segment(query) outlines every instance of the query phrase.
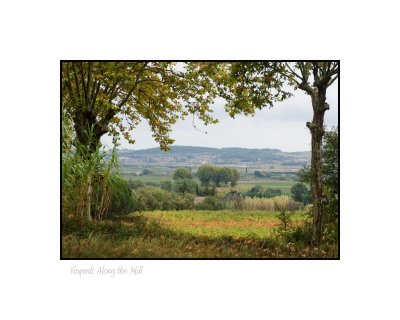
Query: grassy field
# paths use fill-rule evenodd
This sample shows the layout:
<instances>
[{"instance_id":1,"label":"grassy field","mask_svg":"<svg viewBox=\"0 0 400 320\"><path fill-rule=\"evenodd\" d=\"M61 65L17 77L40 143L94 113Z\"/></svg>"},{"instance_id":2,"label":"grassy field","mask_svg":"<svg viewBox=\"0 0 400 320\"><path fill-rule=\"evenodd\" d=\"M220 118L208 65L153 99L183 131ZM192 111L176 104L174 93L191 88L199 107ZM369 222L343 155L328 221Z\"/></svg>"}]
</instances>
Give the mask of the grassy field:
<instances>
[{"instance_id":1,"label":"grassy field","mask_svg":"<svg viewBox=\"0 0 400 320\"><path fill-rule=\"evenodd\" d=\"M312 249L306 245L299 243L295 244L280 240L277 231L280 223L276 212L255 211L245 212L226 210L224 211L153 211L127 215L112 221L98 221L90 222L65 218L63 222L62 253L62 258L306 258L310 257L333 258L337 257L337 246L324 246L317 249ZM300 226L305 222L306 216L303 211L293 212L293 227Z\"/></svg>"},{"instance_id":2,"label":"grassy field","mask_svg":"<svg viewBox=\"0 0 400 320\"><path fill-rule=\"evenodd\" d=\"M273 230L279 225L279 221L276 217L276 212L255 211L245 212L229 210L217 211L190 211L184 210L182 211L155 211L145 212L144 215L151 220L171 230L178 232L183 232L191 235L200 236L216 237L227 236L237 239L241 237L250 237L261 238L270 237ZM305 217L303 212L299 211L293 215L293 219L296 223L300 223Z\"/></svg>"}]
</instances>

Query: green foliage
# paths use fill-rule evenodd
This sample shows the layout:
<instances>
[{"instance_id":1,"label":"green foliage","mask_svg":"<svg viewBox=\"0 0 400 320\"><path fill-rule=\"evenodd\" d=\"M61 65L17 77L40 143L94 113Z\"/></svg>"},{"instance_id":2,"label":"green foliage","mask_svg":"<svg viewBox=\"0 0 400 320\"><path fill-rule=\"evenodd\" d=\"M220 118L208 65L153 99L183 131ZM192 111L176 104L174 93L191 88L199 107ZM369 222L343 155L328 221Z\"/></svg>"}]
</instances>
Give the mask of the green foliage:
<instances>
[{"instance_id":1,"label":"green foliage","mask_svg":"<svg viewBox=\"0 0 400 320\"><path fill-rule=\"evenodd\" d=\"M148 169L144 169L141 174L141 175L145 175L143 176L153 174L153 172L152 171Z\"/></svg>"},{"instance_id":2,"label":"green foliage","mask_svg":"<svg viewBox=\"0 0 400 320\"><path fill-rule=\"evenodd\" d=\"M244 193L244 197L245 196L252 198L271 198L275 197L280 196L282 195L282 191L279 189L270 188L266 188L262 186L258 185L253 187L248 191Z\"/></svg>"},{"instance_id":3,"label":"green foliage","mask_svg":"<svg viewBox=\"0 0 400 320\"><path fill-rule=\"evenodd\" d=\"M216 187L214 186L211 187L207 186L205 187L199 186L197 184L196 195L201 196L212 196L216 195Z\"/></svg>"},{"instance_id":4,"label":"green foliage","mask_svg":"<svg viewBox=\"0 0 400 320\"><path fill-rule=\"evenodd\" d=\"M257 178L264 178L265 177L263 173L260 171L256 170L254 173L254 176Z\"/></svg>"},{"instance_id":5,"label":"green foliage","mask_svg":"<svg viewBox=\"0 0 400 320\"><path fill-rule=\"evenodd\" d=\"M203 186L208 186L211 184L219 187L221 183L226 184L230 184L231 186L235 186L240 178L240 174L236 169L232 169L227 167L220 167L208 165L203 165L198 168L197 175Z\"/></svg>"},{"instance_id":6,"label":"green foliage","mask_svg":"<svg viewBox=\"0 0 400 320\"><path fill-rule=\"evenodd\" d=\"M129 179L128 184L131 189L138 189L144 187L144 183L140 180L135 180Z\"/></svg>"},{"instance_id":7,"label":"green foliage","mask_svg":"<svg viewBox=\"0 0 400 320\"><path fill-rule=\"evenodd\" d=\"M193 113L206 124L214 123L217 121L211 117L209 107L213 102L216 92L211 79L176 68L176 62L94 62L72 61L62 63L61 67L62 103L71 117L75 119L74 126L78 141L83 145L89 146L85 136L88 127L93 127L95 139L98 143L102 134L109 133L115 138L122 136L131 143L135 143L129 134L142 119L146 119L149 124L155 139L163 150L167 150L173 141L169 136L173 124L180 118Z\"/></svg>"},{"instance_id":8,"label":"green foliage","mask_svg":"<svg viewBox=\"0 0 400 320\"><path fill-rule=\"evenodd\" d=\"M196 210L222 210L226 208L223 200L216 196L209 196L205 198L203 202L196 205Z\"/></svg>"},{"instance_id":9,"label":"green foliage","mask_svg":"<svg viewBox=\"0 0 400 320\"><path fill-rule=\"evenodd\" d=\"M170 181L160 181L160 188L167 191L171 192L172 190L172 182Z\"/></svg>"},{"instance_id":10,"label":"green foliage","mask_svg":"<svg viewBox=\"0 0 400 320\"><path fill-rule=\"evenodd\" d=\"M194 200L195 196L191 194L186 194L182 195L174 192L169 192L160 188L156 187L145 187L135 190L133 190L132 193L134 201L134 210L137 211L160 210L179 210L190 209L194 207Z\"/></svg>"},{"instance_id":11,"label":"green foliage","mask_svg":"<svg viewBox=\"0 0 400 320\"><path fill-rule=\"evenodd\" d=\"M185 168L179 168L174 172L173 176L173 180L184 179L192 179L192 173L189 169Z\"/></svg>"},{"instance_id":12,"label":"green foliage","mask_svg":"<svg viewBox=\"0 0 400 320\"><path fill-rule=\"evenodd\" d=\"M190 63L189 70L196 73L199 76L212 78L217 88L219 95L227 101L226 108L232 118L238 114L253 115L257 109L268 106L271 107L274 102L282 101L292 95L284 89L286 67L284 63L278 62L225 62L217 63L199 62L199 63Z\"/></svg>"},{"instance_id":13,"label":"green foliage","mask_svg":"<svg viewBox=\"0 0 400 320\"><path fill-rule=\"evenodd\" d=\"M118 214L125 214L129 213L133 210L134 206L132 194L131 189L128 183L123 179L116 175L112 175L109 180L110 187L110 191L111 199L108 214L112 216Z\"/></svg>"},{"instance_id":14,"label":"green foliage","mask_svg":"<svg viewBox=\"0 0 400 320\"><path fill-rule=\"evenodd\" d=\"M292 212L288 211L288 208L280 202L276 200L274 200L274 204L275 210L276 210L280 213L278 213L277 217L281 223L281 228L286 231L289 226L291 225L292 221Z\"/></svg>"},{"instance_id":15,"label":"green foliage","mask_svg":"<svg viewBox=\"0 0 400 320\"><path fill-rule=\"evenodd\" d=\"M209 165L203 165L199 167L197 172L197 176L201 182L202 185L204 186L208 186L216 180L218 174L217 173L217 167Z\"/></svg>"},{"instance_id":16,"label":"green foliage","mask_svg":"<svg viewBox=\"0 0 400 320\"><path fill-rule=\"evenodd\" d=\"M339 211L339 143L338 128L336 127L329 131L326 131L323 137L322 152L322 180L327 201L325 208L326 212L326 224L337 222ZM309 184L311 183L311 172L310 167L305 167L298 173L299 181Z\"/></svg>"},{"instance_id":17,"label":"green foliage","mask_svg":"<svg viewBox=\"0 0 400 320\"><path fill-rule=\"evenodd\" d=\"M312 237L312 224L309 222L307 222L300 226L290 226L289 228L285 229L281 228L277 229L278 236L282 239L283 239L285 243L290 244L295 244L299 245L306 246L310 245Z\"/></svg>"},{"instance_id":18,"label":"green foliage","mask_svg":"<svg viewBox=\"0 0 400 320\"><path fill-rule=\"evenodd\" d=\"M71 215L77 217L84 217L89 220L94 218L99 220L105 218L110 204L110 189L111 185L110 181L111 173L116 171L117 167L117 162L115 146L110 156L99 144L95 144L92 134L92 130L88 130L87 135L87 139L94 148L83 145L73 139L73 135L71 129L71 122L67 113L63 112L62 131L64 134L62 137L62 185L62 216Z\"/></svg>"},{"instance_id":19,"label":"green foliage","mask_svg":"<svg viewBox=\"0 0 400 320\"><path fill-rule=\"evenodd\" d=\"M291 191L292 199L293 197L294 201L300 202L304 204L308 204L312 201L310 192L304 184L301 183L297 183L292 186Z\"/></svg>"},{"instance_id":20,"label":"green foliage","mask_svg":"<svg viewBox=\"0 0 400 320\"><path fill-rule=\"evenodd\" d=\"M197 187L197 183L192 179L185 178L183 179L178 179L174 180L172 185L173 191L184 194L188 193L195 194L196 192Z\"/></svg>"}]
</instances>

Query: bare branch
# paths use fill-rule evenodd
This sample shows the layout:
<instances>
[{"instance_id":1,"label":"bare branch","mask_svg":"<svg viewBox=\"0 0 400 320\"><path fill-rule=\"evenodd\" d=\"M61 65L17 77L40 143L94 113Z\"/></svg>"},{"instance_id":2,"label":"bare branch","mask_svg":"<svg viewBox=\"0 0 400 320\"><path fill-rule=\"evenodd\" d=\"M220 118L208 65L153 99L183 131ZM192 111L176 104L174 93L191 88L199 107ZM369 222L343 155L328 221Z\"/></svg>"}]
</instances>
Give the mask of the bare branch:
<instances>
[{"instance_id":1,"label":"bare branch","mask_svg":"<svg viewBox=\"0 0 400 320\"><path fill-rule=\"evenodd\" d=\"M72 63L72 64L74 76L75 84L78 97L79 100L81 100L81 98L79 88L79 82L76 69L75 66L75 62Z\"/></svg>"},{"instance_id":2,"label":"bare branch","mask_svg":"<svg viewBox=\"0 0 400 320\"><path fill-rule=\"evenodd\" d=\"M302 78L302 82L307 83L308 81L308 76L307 72L305 68L305 65L299 61L298 66L301 72L303 77Z\"/></svg>"},{"instance_id":3,"label":"bare branch","mask_svg":"<svg viewBox=\"0 0 400 320\"><path fill-rule=\"evenodd\" d=\"M290 70L293 75L297 77L302 81L303 81L303 78L299 75L293 70L292 69L286 61L285 63L286 67Z\"/></svg>"},{"instance_id":4,"label":"bare branch","mask_svg":"<svg viewBox=\"0 0 400 320\"><path fill-rule=\"evenodd\" d=\"M327 86L329 86L337 79L339 75L337 74L329 81Z\"/></svg>"}]
</instances>

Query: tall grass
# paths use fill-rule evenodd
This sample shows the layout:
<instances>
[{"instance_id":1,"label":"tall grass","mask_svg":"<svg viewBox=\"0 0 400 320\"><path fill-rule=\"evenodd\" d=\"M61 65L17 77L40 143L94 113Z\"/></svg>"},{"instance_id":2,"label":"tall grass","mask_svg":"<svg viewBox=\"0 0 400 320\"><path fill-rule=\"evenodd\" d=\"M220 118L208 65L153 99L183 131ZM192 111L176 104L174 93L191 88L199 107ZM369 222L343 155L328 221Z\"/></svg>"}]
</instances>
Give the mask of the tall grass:
<instances>
[{"instance_id":1,"label":"tall grass","mask_svg":"<svg viewBox=\"0 0 400 320\"><path fill-rule=\"evenodd\" d=\"M100 220L105 219L110 203L110 189L112 185L110 182L111 173L117 168L116 144L109 158L107 152L98 144L94 150L88 150L88 147L80 144L77 140L74 133L72 119L68 116L63 107L62 114L62 212L63 216L68 215L85 218L89 220L93 219ZM93 137L91 128L88 128L88 141L92 141Z\"/></svg>"},{"instance_id":2,"label":"tall grass","mask_svg":"<svg viewBox=\"0 0 400 320\"><path fill-rule=\"evenodd\" d=\"M274 211L278 211L282 209L289 210L294 210L299 209L299 204L295 203L289 196L285 195L284 196L280 196L272 198L253 198L247 197L242 199L238 205L237 209L242 210L257 210Z\"/></svg>"}]
</instances>

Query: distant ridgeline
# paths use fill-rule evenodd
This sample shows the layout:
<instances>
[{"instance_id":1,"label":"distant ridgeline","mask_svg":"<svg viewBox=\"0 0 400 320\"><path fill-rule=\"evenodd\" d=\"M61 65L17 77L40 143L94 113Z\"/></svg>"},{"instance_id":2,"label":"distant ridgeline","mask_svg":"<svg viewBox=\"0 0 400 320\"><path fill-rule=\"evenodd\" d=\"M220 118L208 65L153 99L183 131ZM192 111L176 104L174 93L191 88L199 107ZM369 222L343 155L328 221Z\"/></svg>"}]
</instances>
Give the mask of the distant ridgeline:
<instances>
[{"instance_id":1,"label":"distant ridgeline","mask_svg":"<svg viewBox=\"0 0 400 320\"><path fill-rule=\"evenodd\" d=\"M311 159L311 154L309 151L301 152L283 152L277 149L257 149L235 148L214 148L204 147L182 146L172 146L171 151L166 152L162 151L158 148L154 148L139 150L130 150L126 149L118 150L119 157L122 163L142 165L200 165L205 163L209 164L232 165L252 165L263 164L289 166L301 166L309 164Z\"/></svg>"}]
</instances>

